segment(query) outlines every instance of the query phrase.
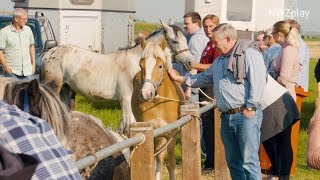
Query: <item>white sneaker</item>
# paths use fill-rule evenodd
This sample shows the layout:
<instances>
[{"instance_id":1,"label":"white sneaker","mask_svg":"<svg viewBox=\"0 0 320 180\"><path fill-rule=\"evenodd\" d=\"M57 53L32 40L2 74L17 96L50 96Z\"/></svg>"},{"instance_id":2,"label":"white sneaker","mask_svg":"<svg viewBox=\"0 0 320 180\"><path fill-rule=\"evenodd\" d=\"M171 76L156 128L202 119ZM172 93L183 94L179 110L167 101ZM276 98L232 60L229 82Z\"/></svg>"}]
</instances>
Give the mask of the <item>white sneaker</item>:
<instances>
[{"instance_id":1,"label":"white sneaker","mask_svg":"<svg viewBox=\"0 0 320 180\"><path fill-rule=\"evenodd\" d=\"M269 174L267 177L267 180L279 180L279 177L276 175Z\"/></svg>"}]
</instances>

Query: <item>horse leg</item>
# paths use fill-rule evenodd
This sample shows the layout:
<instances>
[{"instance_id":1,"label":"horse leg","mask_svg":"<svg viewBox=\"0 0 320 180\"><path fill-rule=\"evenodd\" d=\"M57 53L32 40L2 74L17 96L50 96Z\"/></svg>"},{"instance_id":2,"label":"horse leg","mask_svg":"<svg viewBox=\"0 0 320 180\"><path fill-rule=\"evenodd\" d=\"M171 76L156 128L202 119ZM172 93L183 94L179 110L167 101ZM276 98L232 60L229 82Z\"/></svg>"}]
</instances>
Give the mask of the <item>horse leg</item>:
<instances>
[{"instance_id":1,"label":"horse leg","mask_svg":"<svg viewBox=\"0 0 320 180\"><path fill-rule=\"evenodd\" d=\"M169 144L167 149L168 153L166 160L166 166L169 174L169 178L170 180L174 180L175 178L175 170L176 162L174 153L174 149L176 144L177 137L175 136L177 131L173 131L175 132L174 134L172 133L170 134L173 134L172 139L172 140Z\"/></svg>"},{"instance_id":2,"label":"horse leg","mask_svg":"<svg viewBox=\"0 0 320 180\"><path fill-rule=\"evenodd\" d=\"M72 91L69 86L70 85L64 84L61 89L60 92L60 99L64 104L70 108L72 107L70 107L71 103L71 93Z\"/></svg>"},{"instance_id":3,"label":"horse leg","mask_svg":"<svg viewBox=\"0 0 320 180\"><path fill-rule=\"evenodd\" d=\"M162 163L165 157L165 155L166 151L164 150L155 157L156 162L154 163L156 163L156 167L155 180L161 180L161 168L163 163ZM157 151L159 150L158 148L163 146L166 142L166 139L162 137L160 137L155 139L155 148L156 146L155 150ZM155 153L157 153L156 151Z\"/></svg>"},{"instance_id":4,"label":"horse leg","mask_svg":"<svg viewBox=\"0 0 320 180\"><path fill-rule=\"evenodd\" d=\"M126 93L129 95L123 96L122 95L120 103L122 110L122 114L119 127L118 129L118 133L120 134L129 135L129 127L130 123L135 122L136 122L132 112L131 103L131 102L132 90L131 93Z\"/></svg>"},{"instance_id":5,"label":"horse leg","mask_svg":"<svg viewBox=\"0 0 320 180\"><path fill-rule=\"evenodd\" d=\"M73 112L75 109L75 102L76 92L72 90L71 94L70 103L70 108Z\"/></svg>"}]
</instances>

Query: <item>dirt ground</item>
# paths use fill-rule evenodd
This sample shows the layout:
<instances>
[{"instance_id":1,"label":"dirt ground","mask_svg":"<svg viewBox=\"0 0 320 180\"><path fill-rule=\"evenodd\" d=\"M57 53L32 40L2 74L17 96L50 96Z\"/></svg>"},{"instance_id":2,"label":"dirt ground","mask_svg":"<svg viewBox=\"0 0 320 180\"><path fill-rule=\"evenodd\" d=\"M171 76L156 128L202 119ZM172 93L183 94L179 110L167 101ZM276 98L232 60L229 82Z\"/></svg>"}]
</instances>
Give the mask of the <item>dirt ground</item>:
<instances>
[{"instance_id":1,"label":"dirt ground","mask_svg":"<svg viewBox=\"0 0 320 180\"><path fill-rule=\"evenodd\" d=\"M203 172L202 171L201 180L213 180L214 178L214 172L212 171L205 171L207 172ZM181 166L178 166L175 171L175 176L176 180L182 180L182 170ZM163 167L162 168L162 178L163 180L167 180L169 179L168 174L168 172L165 166Z\"/></svg>"},{"instance_id":2,"label":"dirt ground","mask_svg":"<svg viewBox=\"0 0 320 180\"><path fill-rule=\"evenodd\" d=\"M306 42L309 48L310 52L310 58L314 58L319 59L320 57L320 41L308 41Z\"/></svg>"}]
</instances>

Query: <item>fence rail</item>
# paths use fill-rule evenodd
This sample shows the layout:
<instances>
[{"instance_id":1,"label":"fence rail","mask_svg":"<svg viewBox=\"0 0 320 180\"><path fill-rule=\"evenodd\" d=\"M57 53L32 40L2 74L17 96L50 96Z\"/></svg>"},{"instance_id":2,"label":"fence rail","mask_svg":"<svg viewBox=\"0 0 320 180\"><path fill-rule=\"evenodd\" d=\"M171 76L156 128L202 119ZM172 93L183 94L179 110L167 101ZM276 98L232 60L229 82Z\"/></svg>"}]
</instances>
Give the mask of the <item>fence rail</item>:
<instances>
[{"instance_id":1,"label":"fence rail","mask_svg":"<svg viewBox=\"0 0 320 180\"><path fill-rule=\"evenodd\" d=\"M112 145L108 147L97 152L96 153L97 160L99 161L115 153L122 151L122 150L138 144L142 142L145 138L143 134L138 134L134 136L118 143ZM175 129L184 125L189 122L192 118L192 116L191 115L187 115L182 117L176 121L167 125L154 130L154 137L157 137L162 135ZM92 165L96 162L96 160L95 156L91 155L79 160L75 162L76 166L78 169L80 171L85 168ZM209 104L198 109L196 109L200 112L198 113L201 114L211 109L216 106L216 102L213 102Z\"/></svg>"}]
</instances>

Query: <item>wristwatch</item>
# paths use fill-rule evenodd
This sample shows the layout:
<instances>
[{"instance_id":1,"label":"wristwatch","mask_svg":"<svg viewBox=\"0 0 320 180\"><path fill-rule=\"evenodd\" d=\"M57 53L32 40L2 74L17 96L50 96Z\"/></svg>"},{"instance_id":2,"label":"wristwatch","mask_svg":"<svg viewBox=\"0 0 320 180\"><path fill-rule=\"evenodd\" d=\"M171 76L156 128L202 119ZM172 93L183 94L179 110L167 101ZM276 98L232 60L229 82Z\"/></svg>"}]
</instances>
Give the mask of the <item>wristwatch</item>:
<instances>
[{"instance_id":1,"label":"wristwatch","mask_svg":"<svg viewBox=\"0 0 320 180\"><path fill-rule=\"evenodd\" d=\"M252 107L246 107L247 110L252 111L255 109Z\"/></svg>"}]
</instances>

